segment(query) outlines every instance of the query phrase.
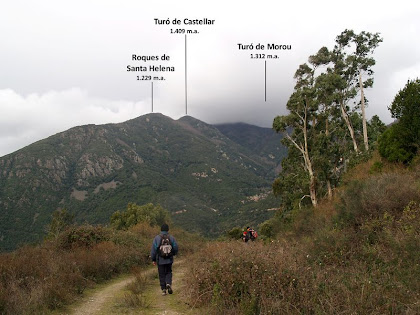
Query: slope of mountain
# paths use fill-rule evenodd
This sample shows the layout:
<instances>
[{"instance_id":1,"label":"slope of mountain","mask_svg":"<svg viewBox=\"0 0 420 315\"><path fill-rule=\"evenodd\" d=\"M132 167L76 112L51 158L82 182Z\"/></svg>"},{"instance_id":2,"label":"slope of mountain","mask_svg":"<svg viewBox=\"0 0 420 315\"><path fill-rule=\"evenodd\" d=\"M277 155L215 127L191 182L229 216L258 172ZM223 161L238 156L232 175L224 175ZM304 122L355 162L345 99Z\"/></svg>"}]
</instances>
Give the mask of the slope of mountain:
<instances>
[{"instance_id":1,"label":"slope of mountain","mask_svg":"<svg viewBox=\"0 0 420 315\"><path fill-rule=\"evenodd\" d=\"M276 163L259 154L249 146L231 140L216 128L191 117L184 117L176 121L160 114L149 114L120 124L90 125L76 127L30 145L16 152L0 158L0 249L13 249L17 244L40 240L44 233L52 212L59 208L65 208L75 215L77 222L107 223L111 214L118 210L124 210L128 202L140 204L151 202L160 204L170 210L176 223L190 230L212 235L237 224L258 223L270 217L269 209L279 204L269 193Z\"/></svg>"},{"instance_id":2,"label":"slope of mountain","mask_svg":"<svg viewBox=\"0 0 420 315\"><path fill-rule=\"evenodd\" d=\"M233 123L231 124L219 124L215 126L218 130L231 140L248 149L251 155L257 155L265 160L265 162L274 166L273 169L276 175L281 169L281 162L284 157L287 156L287 150L281 143L282 135L273 131L273 129L260 127L244 123Z\"/></svg>"}]
</instances>

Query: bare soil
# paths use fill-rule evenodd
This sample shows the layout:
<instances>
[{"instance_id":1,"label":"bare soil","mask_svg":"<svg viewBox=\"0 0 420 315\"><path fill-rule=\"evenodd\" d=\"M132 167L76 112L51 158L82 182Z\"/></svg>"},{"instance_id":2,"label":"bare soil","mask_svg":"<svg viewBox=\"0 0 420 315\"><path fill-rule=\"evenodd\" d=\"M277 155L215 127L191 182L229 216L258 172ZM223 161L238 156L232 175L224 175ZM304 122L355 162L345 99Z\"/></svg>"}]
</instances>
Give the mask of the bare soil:
<instances>
[{"instance_id":1,"label":"bare soil","mask_svg":"<svg viewBox=\"0 0 420 315\"><path fill-rule=\"evenodd\" d=\"M127 287L131 282L136 281L133 275L121 277L123 278L116 279L105 285L100 286L91 292L86 294L82 301L77 304L69 306L66 311L59 313L63 314L85 315L96 314L104 315L111 314L151 314L158 315L201 314L200 311L191 309L183 300L182 295L184 285L183 281L185 274L185 269L184 260L180 260L175 263L173 267L173 288L174 294L163 296L162 295L157 276L157 269L156 267L143 271L142 275L149 279L142 297L145 301L143 306L139 306L134 308L123 304L123 295L128 292Z\"/></svg>"}]
</instances>

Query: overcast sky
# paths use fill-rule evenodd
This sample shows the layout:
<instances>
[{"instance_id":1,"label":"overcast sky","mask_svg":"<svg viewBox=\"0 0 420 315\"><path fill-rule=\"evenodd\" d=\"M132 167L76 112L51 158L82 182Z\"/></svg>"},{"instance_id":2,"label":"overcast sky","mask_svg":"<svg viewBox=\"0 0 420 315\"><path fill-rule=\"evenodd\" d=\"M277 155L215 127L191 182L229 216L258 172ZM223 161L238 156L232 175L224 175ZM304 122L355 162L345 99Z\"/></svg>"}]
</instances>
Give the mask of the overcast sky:
<instances>
[{"instance_id":1,"label":"overcast sky","mask_svg":"<svg viewBox=\"0 0 420 315\"><path fill-rule=\"evenodd\" d=\"M357 0L341 1L201 1L78 0L68 1L46 0L4 0L0 5L0 157L36 141L78 125L120 122L151 112L151 81L136 81L137 75L163 76L166 81L154 81L154 110L176 119L185 115L184 67L185 63L185 36L181 34L170 34L171 29L198 30L199 34L187 34L188 98L188 114L209 123L236 122L240 121L270 128L275 115L287 113L285 106L294 86L293 75L299 65L307 61L308 56L317 52L322 46L333 47L335 37L347 28L357 31L380 32L384 40L375 52L375 85L366 93L369 100L368 118L376 114L387 123L392 121L387 109L396 94L408 80L418 77L420 72L420 2L402 0L395 2ZM260 52L239 50L238 43L255 45L272 43L291 45L291 50L262 53L279 55L277 60L267 60L267 89L265 102L264 77L264 61L250 59L250 54ZM138 66L160 65L174 67L175 71L169 73L127 72L127 65ZM215 19L214 25L172 25L173 19ZM132 54L140 56L170 56L170 61L132 61ZM170 25L156 25L154 18L171 21Z\"/></svg>"}]
</instances>

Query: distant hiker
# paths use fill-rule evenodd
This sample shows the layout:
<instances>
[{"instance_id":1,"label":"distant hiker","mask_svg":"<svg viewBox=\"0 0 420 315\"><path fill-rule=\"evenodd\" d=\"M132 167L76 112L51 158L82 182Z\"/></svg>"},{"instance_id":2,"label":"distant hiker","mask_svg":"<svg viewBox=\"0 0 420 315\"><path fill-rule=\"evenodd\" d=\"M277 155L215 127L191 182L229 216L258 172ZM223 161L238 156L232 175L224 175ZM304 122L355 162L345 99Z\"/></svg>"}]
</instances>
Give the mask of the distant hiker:
<instances>
[{"instance_id":1,"label":"distant hiker","mask_svg":"<svg viewBox=\"0 0 420 315\"><path fill-rule=\"evenodd\" d=\"M248 242L249 240L253 241L258 237L258 233L252 228L248 226L244 232L243 231L243 236L242 238L244 242Z\"/></svg>"},{"instance_id":2,"label":"distant hiker","mask_svg":"<svg viewBox=\"0 0 420 315\"><path fill-rule=\"evenodd\" d=\"M248 227L244 230L246 231L243 231L242 239L244 242L248 242L249 240L249 236L248 231L250 227Z\"/></svg>"},{"instance_id":3,"label":"distant hiker","mask_svg":"<svg viewBox=\"0 0 420 315\"><path fill-rule=\"evenodd\" d=\"M161 225L161 233L154 238L151 250L151 255L153 266L157 264L162 295L166 295L166 291L170 294L174 293L173 292L172 287L172 265L174 260L173 256L177 254L178 250L178 246L174 237L168 233L170 227L166 224Z\"/></svg>"}]
</instances>

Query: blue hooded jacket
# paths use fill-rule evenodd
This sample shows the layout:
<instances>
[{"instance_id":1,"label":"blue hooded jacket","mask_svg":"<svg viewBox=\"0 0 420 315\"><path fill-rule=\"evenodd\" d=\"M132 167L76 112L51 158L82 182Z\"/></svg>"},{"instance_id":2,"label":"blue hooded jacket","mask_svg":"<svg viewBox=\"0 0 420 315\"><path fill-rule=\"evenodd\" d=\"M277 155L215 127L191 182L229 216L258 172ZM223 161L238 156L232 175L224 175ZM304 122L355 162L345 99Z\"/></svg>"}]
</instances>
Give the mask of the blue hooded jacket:
<instances>
[{"instance_id":1,"label":"blue hooded jacket","mask_svg":"<svg viewBox=\"0 0 420 315\"><path fill-rule=\"evenodd\" d=\"M164 258L159 255L159 247L161 243L162 237L161 235L168 234L170 234L166 231L162 231L161 233L154 238L152 245L151 251L151 255L152 261L156 261L158 265L171 264L173 263L173 256L172 256L168 258ZM169 235L169 239L171 243L173 255L176 255L178 252L178 247L177 243L175 239L172 235Z\"/></svg>"}]
</instances>

